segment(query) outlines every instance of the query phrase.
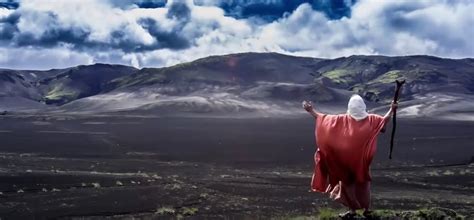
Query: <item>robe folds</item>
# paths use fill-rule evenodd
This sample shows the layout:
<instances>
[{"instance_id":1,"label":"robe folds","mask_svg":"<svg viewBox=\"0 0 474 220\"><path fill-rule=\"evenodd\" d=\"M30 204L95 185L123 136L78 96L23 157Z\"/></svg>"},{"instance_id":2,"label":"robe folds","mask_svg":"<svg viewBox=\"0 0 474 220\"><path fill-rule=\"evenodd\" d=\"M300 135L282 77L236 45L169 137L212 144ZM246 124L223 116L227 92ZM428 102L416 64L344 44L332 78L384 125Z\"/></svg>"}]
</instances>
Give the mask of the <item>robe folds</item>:
<instances>
[{"instance_id":1,"label":"robe folds","mask_svg":"<svg viewBox=\"0 0 474 220\"><path fill-rule=\"evenodd\" d=\"M369 208L370 198L370 183L371 179L370 170L370 165L376 151L377 137L381 130L385 125L385 121L383 117L375 114L370 114L364 119L357 121L348 114L332 115L318 113L316 120L315 136L316 138L317 150L314 156L315 166L311 184L312 191L319 192L328 193L331 198L339 202L352 209Z\"/></svg>"}]
</instances>

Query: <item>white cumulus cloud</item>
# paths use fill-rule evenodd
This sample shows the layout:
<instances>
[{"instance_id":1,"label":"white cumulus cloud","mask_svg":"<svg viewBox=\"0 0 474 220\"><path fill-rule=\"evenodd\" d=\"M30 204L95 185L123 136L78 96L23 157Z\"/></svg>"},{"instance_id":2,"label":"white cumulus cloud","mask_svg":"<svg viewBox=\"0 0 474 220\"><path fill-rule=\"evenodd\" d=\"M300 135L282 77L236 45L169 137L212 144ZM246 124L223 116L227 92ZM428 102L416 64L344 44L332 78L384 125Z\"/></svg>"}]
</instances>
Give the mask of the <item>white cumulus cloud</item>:
<instances>
[{"instance_id":1,"label":"white cumulus cloud","mask_svg":"<svg viewBox=\"0 0 474 220\"><path fill-rule=\"evenodd\" d=\"M201 1L202 4L196 5L190 0L169 0L164 7L141 8L129 1L123 1L120 5L115 1L87 0L48 1L38 0L22 0L18 9L0 8L0 67L9 68L31 68L44 69L99 62L120 63L137 67L152 66L156 67L167 66L211 55L244 52L276 52L295 55L331 58L356 54L401 55L423 54L456 58L474 56L474 5L474 1L423 0L419 1L371 0L361 0L351 6L351 16L338 19L330 19L323 13L314 9L310 4L302 4L291 13L271 22L264 22L250 18L239 18L226 15L223 9L218 7L220 1Z\"/></svg>"}]
</instances>

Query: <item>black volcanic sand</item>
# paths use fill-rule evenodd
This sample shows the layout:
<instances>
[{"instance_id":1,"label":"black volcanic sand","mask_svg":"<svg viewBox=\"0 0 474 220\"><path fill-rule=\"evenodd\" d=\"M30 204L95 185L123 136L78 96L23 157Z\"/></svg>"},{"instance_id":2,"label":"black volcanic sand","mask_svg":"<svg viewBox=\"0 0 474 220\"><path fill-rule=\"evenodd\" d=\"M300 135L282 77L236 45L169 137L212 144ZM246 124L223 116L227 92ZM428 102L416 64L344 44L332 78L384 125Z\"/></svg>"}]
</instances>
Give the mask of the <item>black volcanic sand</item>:
<instances>
[{"instance_id":1,"label":"black volcanic sand","mask_svg":"<svg viewBox=\"0 0 474 220\"><path fill-rule=\"evenodd\" d=\"M343 209L340 205L327 199L324 195L308 192L313 167L314 141L314 121L310 118L276 119L272 118L248 119L166 118L136 117L21 116L2 116L0 120L0 213L1 219L29 219L86 217L92 219L107 217L120 219L132 217L145 218L187 216L205 218L254 218L315 216L321 208ZM393 161L387 159L389 134L381 134L379 141L379 147L372 169L373 179L372 204L375 209L413 210L422 208L441 207L450 208L463 215L474 216L474 166L472 162L474 154L474 122L462 122L400 119Z\"/></svg>"}]
</instances>

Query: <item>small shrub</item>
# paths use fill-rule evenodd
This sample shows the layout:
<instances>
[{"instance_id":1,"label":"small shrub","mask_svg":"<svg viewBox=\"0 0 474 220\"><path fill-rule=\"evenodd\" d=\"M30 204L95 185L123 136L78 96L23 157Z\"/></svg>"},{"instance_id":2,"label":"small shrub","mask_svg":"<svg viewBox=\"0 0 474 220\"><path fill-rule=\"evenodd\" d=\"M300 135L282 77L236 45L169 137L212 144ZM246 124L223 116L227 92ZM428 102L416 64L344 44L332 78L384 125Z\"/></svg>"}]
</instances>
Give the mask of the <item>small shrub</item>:
<instances>
[{"instance_id":1,"label":"small shrub","mask_svg":"<svg viewBox=\"0 0 474 220\"><path fill-rule=\"evenodd\" d=\"M155 214L162 215L172 215L176 213L175 209L171 207L161 207L156 210Z\"/></svg>"}]
</instances>

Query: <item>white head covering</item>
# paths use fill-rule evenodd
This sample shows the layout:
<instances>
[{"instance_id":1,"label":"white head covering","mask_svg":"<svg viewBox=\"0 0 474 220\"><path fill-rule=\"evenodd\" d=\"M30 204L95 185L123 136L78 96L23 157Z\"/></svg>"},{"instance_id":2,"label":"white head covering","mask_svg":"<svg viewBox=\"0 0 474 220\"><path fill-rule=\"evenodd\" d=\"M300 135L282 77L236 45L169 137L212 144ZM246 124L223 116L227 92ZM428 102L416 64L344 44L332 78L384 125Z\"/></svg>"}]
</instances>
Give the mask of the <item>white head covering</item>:
<instances>
[{"instance_id":1,"label":"white head covering","mask_svg":"<svg viewBox=\"0 0 474 220\"><path fill-rule=\"evenodd\" d=\"M353 118L358 121L364 119L368 116L368 113L366 111L366 105L364 102L364 101L361 96L357 95L353 95L350 99L348 103L348 107L347 114L348 114Z\"/></svg>"}]
</instances>

